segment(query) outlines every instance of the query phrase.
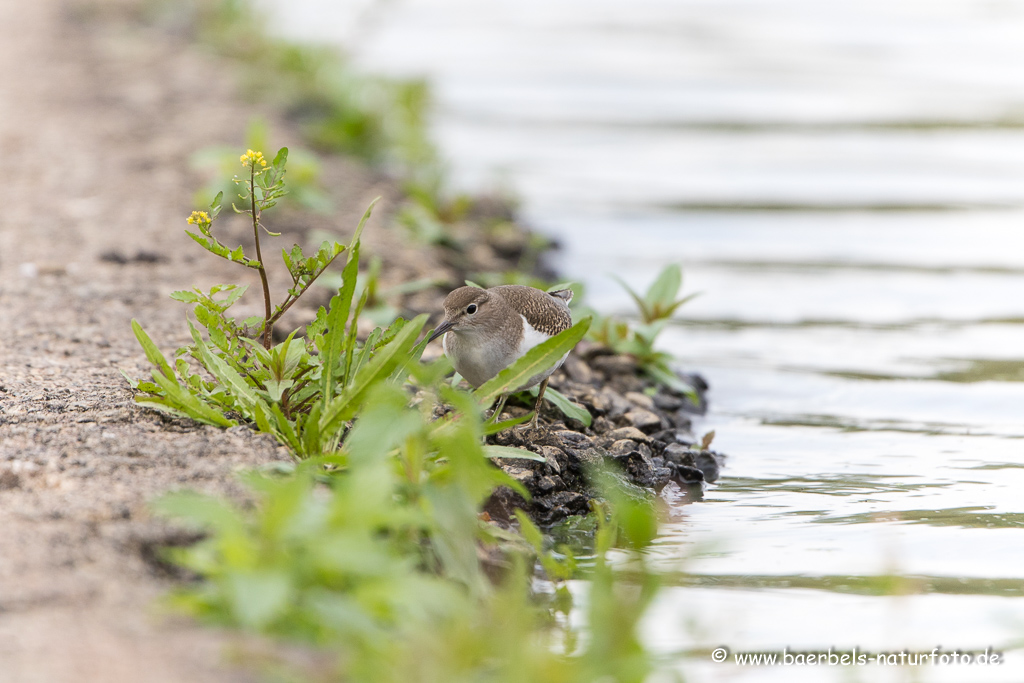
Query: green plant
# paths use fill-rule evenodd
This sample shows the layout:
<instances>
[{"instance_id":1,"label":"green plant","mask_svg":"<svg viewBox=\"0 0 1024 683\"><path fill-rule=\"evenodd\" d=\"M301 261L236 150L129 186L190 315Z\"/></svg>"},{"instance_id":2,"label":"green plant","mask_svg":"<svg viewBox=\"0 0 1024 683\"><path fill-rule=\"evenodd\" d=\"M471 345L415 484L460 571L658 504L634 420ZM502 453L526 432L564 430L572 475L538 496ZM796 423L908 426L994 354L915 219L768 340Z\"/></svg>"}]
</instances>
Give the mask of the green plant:
<instances>
[{"instance_id":1,"label":"green plant","mask_svg":"<svg viewBox=\"0 0 1024 683\"><path fill-rule=\"evenodd\" d=\"M207 205L219 194L230 198L229 203L244 201L241 188L233 181L237 165L237 152L233 146L210 146L198 151L190 157L190 165L208 178L206 185L197 192L194 198L196 204ZM331 201L320 186L320 165L315 155L306 150L292 148L289 152L289 194L283 199L295 202L304 208L321 213L329 213L332 208ZM249 149L267 149L269 145L269 128L264 119L253 119L246 130L245 143Z\"/></svg>"},{"instance_id":2,"label":"green plant","mask_svg":"<svg viewBox=\"0 0 1024 683\"><path fill-rule=\"evenodd\" d=\"M274 307L263 262L260 230L275 235L264 227L261 216L283 196L287 149L282 149L269 167L261 153L250 150L240 158L249 176L240 180L248 206L234 211L250 216L255 240L256 259L248 257L241 246L230 250L212 232L220 207L219 195L208 212L194 211L188 222L199 230L187 233L210 253L259 271L263 292L265 315L238 322L229 312L246 290L236 285L219 285L208 291L176 291L171 297L193 305L197 324L207 332L205 338L190 320L193 343L176 351L173 367L135 320L132 328L155 368L152 382L134 382L138 402L169 413L220 426L231 426L237 416L276 436L299 458L334 451L366 393L378 380L390 378L401 366L417 358L422 346L412 351L426 316L408 322L398 319L385 329L377 328L361 346L356 339L358 316L367 296L354 300L359 259L359 239L373 206L367 209L349 246L325 241L315 253L307 257L297 245L281 254L293 282L282 301ZM342 286L327 309L322 308L308 325L306 338L297 338L294 330L281 344L272 345L273 326L342 253L347 254ZM209 374L207 378L193 369L190 358Z\"/></svg>"},{"instance_id":3,"label":"green plant","mask_svg":"<svg viewBox=\"0 0 1024 683\"><path fill-rule=\"evenodd\" d=\"M482 412L467 394L442 387L439 391L459 406L460 418L435 431L426 410L406 411L407 396L395 386L379 386L368 398L365 409L343 445L348 467L327 478L307 463L285 478L250 473L245 479L256 495L256 505L244 507L192 493L170 494L156 504L157 510L206 530L207 538L191 548L169 550L168 559L199 574L204 582L177 590L171 604L209 622L318 646L335 658L329 680L357 682L466 681L578 683L607 679L629 683L643 682L658 664L638 639L637 626L659 587L643 556L657 526L653 506L617 491L614 478L594 473L607 501L594 506L595 556L585 568L549 552L542 534L525 515L518 514L522 537L482 522L475 511L497 484L516 486L481 457ZM580 575L590 577L584 628L568 616L576 609L566 580ZM553 589L546 597L533 591L533 556L538 559ZM442 376L427 365L416 372L428 383ZM486 577L480 556L497 557L491 564L493 580ZM608 557L613 548L622 548L614 565Z\"/></svg>"},{"instance_id":4,"label":"green plant","mask_svg":"<svg viewBox=\"0 0 1024 683\"><path fill-rule=\"evenodd\" d=\"M629 354L635 357L643 372L658 383L696 399L695 389L678 377L671 367L672 355L654 349L656 339L678 308L699 294L693 294L677 299L682 283L682 274L679 265L671 264L664 268L642 297L623 281L619 281L636 303L642 322L637 326L610 316L594 316L596 320L589 337L619 353Z\"/></svg>"}]
</instances>

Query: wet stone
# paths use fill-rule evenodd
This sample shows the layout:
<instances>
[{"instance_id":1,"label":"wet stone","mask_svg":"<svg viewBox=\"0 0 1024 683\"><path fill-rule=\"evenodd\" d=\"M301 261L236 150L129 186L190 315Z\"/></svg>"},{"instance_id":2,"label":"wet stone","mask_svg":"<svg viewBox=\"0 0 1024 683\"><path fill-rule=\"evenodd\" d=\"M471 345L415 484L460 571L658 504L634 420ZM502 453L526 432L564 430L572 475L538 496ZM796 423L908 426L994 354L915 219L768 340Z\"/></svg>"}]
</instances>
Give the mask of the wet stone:
<instances>
[{"instance_id":1,"label":"wet stone","mask_svg":"<svg viewBox=\"0 0 1024 683\"><path fill-rule=\"evenodd\" d=\"M583 447L588 447L592 445L588 437L581 433L568 430L555 431L553 435L563 443L569 446L578 448Z\"/></svg>"},{"instance_id":2,"label":"wet stone","mask_svg":"<svg viewBox=\"0 0 1024 683\"><path fill-rule=\"evenodd\" d=\"M685 408L679 410L674 413L670 414L670 420L675 428L683 430L690 430L692 427L692 421L691 414L687 412Z\"/></svg>"},{"instance_id":3,"label":"wet stone","mask_svg":"<svg viewBox=\"0 0 1024 683\"><path fill-rule=\"evenodd\" d=\"M625 414L634 407L631 403L618 393L609 388L605 387L602 391L601 396L608 402L608 409L605 411L607 416L614 419Z\"/></svg>"},{"instance_id":4,"label":"wet stone","mask_svg":"<svg viewBox=\"0 0 1024 683\"><path fill-rule=\"evenodd\" d=\"M614 460L619 464L631 482L641 487L658 491L666 485L671 477L671 471L666 468L660 468L665 471L658 471L650 457L642 453L638 449L624 455L614 456Z\"/></svg>"},{"instance_id":5,"label":"wet stone","mask_svg":"<svg viewBox=\"0 0 1024 683\"><path fill-rule=\"evenodd\" d=\"M695 442L694 438L689 433L674 428L670 428L650 434L652 439L668 444L672 444L677 443L686 446L692 446Z\"/></svg>"},{"instance_id":6,"label":"wet stone","mask_svg":"<svg viewBox=\"0 0 1024 683\"><path fill-rule=\"evenodd\" d=\"M617 441L623 439L629 439L638 442L650 442L649 436L635 427L623 427L611 431L605 434L604 437L613 441Z\"/></svg>"},{"instance_id":7,"label":"wet stone","mask_svg":"<svg viewBox=\"0 0 1024 683\"><path fill-rule=\"evenodd\" d=\"M671 469L673 473L672 478L680 484L694 484L701 483L705 480L703 471L694 467L682 465L673 465Z\"/></svg>"},{"instance_id":8,"label":"wet stone","mask_svg":"<svg viewBox=\"0 0 1024 683\"><path fill-rule=\"evenodd\" d=\"M662 455L667 462L691 467L695 465L694 453L688 448L680 444L669 444L664 450Z\"/></svg>"},{"instance_id":9,"label":"wet stone","mask_svg":"<svg viewBox=\"0 0 1024 683\"><path fill-rule=\"evenodd\" d=\"M613 430L617 427L611 421L604 417L598 417L593 420L591 429L598 434L604 434Z\"/></svg>"},{"instance_id":10,"label":"wet stone","mask_svg":"<svg viewBox=\"0 0 1024 683\"><path fill-rule=\"evenodd\" d=\"M613 406L611 400L601 392L597 391L590 391L578 397L581 402L586 406L591 413L600 416L609 412Z\"/></svg>"},{"instance_id":11,"label":"wet stone","mask_svg":"<svg viewBox=\"0 0 1024 683\"><path fill-rule=\"evenodd\" d=\"M637 408L626 413L624 417L635 427L648 434L658 431L662 429L662 419L656 414L648 410Z\"/></svg>"},{"instance_id":12,"label":"wet stone","mask_svg":"<svg viewBox=\"0 0 1024 683\"><path fill-rule=\"evenodd\" d=\"M683 407L685 403L682 398L661 392L655 394L652 400L655 407L661 410L671 412L675 411Z\"/></svg>"},{"instance_id":13,"label":"wet stone","mask_svg":"<svg viewBox=\"0 0 1024 683\"><path fill-rule=\"evenodd\" d=\"M655 408L654 400L649 396L643 393L637 392L629 392L624 394L624 398L639 407L652 412Z\"/></svg>"},{"instance_id":14,"label":"wet stone","mask_svg":"<svg viewBox=\"0 0 1024 683\"><path fill-rule=\"evenodd\" d=\"M637 449L637 443L628 439L621 439L612 443L608 450L610 455L617 456L628 455Z\"/></svg>"},{"instance_id":15,"label":"wet stone","mask_svg":"<svg viewBox=\"0 0 1024 683\"><path fill-rule=\"evenodd\" d=\"M525 486L529 486L533 482L535 475L532 469L528 469L516 466L512 466L503 464L502 468L504 472L521 484Z\"/></svg>"},{"instance_id":16,"label":"wet stone","mask_svg":"<svg viewBox=\"0 0 1024 683\"><path fill-rule=\"evenodd\" d=\"M632 357L624 355L606 355L594 357L590 362L591 367L603 373L607 376L622 375L636 375L638 368L637 363Z\"/></svg>"},{"instance_id":17,"label":"wet stone","mask_svg":"<svg viewBox=\"0 0 1024 683\"><path fill-rule=\"evenodd\" d=\"M545 459L548 468L557 474L561 474L561 463L566 458L565 453L556 447L548 446L541 446L540 453Z\"/></svg>"},{"instance_id":18,"label":"wet stone","mask_svg":"<svg viewBox=\"0 0 1024 683\"><path fill-rule=\"evenodd\" d=\"M541 491L546 492L564 489L565 485L559 476L544 476L538 478L535 484L535 488Z\"/></svg>"},{"instance_id":19,"label":"wet stone","mask_svg":"<svg viewBox=\"0 0 1024 683\"><path fill-rule=\"evenodd\" d=\"M703 472L705 481L710 482L715 482L719 478L721 465L719 461L720 458L724 459L723 456L716 457L718 454L708 451L702 451L694 457L695 463L695 467Z\"/></svg>"},{"instance_id":20,"label":"wet stone","mask_svg":"<svg viewBox=\"0 0 1024 683\"><path fill-rule=\"evenodd\" d=\"M530 511L537 522L543 525L550 524L576 514L586 514L589 510L589 500L587 496L574 491L560 491L549 495L534 497L530 506Z\"/></svg>"},{"instance_id":21,"label":"wet stone","mask_svg":"<svg viewBox=\"0 0 1024 683\"><path fill-rule=\"evenodd\" d=\"M588 364L571 353L562 366L562 368L568 377L573 381L582 384L588 385L594 383L597 379L595 374Z\"/></svg>"}]
</instances>

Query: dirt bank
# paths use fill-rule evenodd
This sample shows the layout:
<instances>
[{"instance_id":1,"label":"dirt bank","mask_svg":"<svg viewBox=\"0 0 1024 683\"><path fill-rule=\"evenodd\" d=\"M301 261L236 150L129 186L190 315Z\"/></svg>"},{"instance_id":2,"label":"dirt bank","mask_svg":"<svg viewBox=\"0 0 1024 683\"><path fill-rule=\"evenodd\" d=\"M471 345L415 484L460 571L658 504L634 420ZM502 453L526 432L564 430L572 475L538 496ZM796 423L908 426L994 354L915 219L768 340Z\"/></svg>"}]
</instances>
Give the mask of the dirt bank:
<instances>
[{"instance_id":1,"label":"dirt bank","mask_svg":"<svg viewBox=\"0 0 1024 683\"><path fill-rule=\"evenodd\" d=\"M248 675L223 668L226 635L154 616L153 603L170 585L146 560L148 547L165 537L166 527L149 516L146 503L161 491L182 486L220 492L234 489L233 471L286 456L272 441L243 430L167 427L155 416L135 408L119 368L142 374L144 360L128 328L136 316L156 338L169 345L183 342L183 309L166 297L174 289L237 279L239 274L198 253L182 231L193 191L201 182L187 165L190 153L212 144L239 144L253 111L233 94L232 78L223 65L177 38L134 22L131 3L90 5L52 0L6 1L0 4L0 148L5 177L0 214L0 514L0 682L91 683L251 680ZM392 192L386 181L338 161L324 171L338 186L342 225L350 225L373 196ZM282 145L291 143L280 124L272 126Z\"/></svg>"}]
</instances>

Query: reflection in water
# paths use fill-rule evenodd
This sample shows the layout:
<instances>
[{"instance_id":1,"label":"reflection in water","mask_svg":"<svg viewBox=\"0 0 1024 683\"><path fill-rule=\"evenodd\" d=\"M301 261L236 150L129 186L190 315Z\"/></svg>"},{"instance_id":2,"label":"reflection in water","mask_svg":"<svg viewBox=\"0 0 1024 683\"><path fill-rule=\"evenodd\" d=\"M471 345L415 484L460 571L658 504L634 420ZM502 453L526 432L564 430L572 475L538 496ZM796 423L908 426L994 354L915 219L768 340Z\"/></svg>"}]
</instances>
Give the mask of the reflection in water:
<instances>
[{"instance_id":1,"label":"reflection in water","mask_svg":"<svg viewBox=\"0 0 1024 683\"><path fill-rule=\"evenodd\" d=\"M431 78L438 96L433 128L460 188L513 190L528 221L565 244L558 268L587 284L589 303L605 310L629 310L628 296L605 274L613 272L642 288L666 262L683 262L687 290L703 292L663 336L664 345L710 381L712 412L698 428L717 430L716 448L732 454L722 479L695 504L675 508L657 550L674 577L649 623L648 641L665 652L696 651L726 643L733 649L855 645L879 649L998 646L1024 635L1024 496L1024 115L1024 0L838 0L672 0L405 0L352 2L348 12L329 0L280 2L282 31L347 42L363 69ZM876 672L716 669L696 654L686 670L693 680L878 680ZM1012 655L997 671L914 670L914 680L1021 680L1024 657Z\"/></svg>"}]
</instances>

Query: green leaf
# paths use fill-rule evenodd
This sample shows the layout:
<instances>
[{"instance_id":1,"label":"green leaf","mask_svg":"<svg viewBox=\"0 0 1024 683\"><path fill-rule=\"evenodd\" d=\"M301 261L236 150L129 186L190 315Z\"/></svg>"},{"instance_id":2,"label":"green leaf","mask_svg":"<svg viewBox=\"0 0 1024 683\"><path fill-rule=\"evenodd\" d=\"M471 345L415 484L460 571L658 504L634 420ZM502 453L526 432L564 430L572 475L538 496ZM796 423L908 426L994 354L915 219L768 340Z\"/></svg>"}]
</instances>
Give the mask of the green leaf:
<instances>
[{"instance_id":1,"label":"green leaf","mask_svg":"<svg viewBox=\"0 0 1024 683\"><path fill-rule=\"evenodd\" d=\"M492 459L497 458L522 459L540 462L546 462L546 458L533 452L522 449L496 445L486 445L482 447L486 456Z\"/></svg>"},{"instance_id":2,"label":"green leaf","mask_svg":"<svg viewBox=\"0 0 1024 683\"><path fill-rule=\"evenodd\" d=\"M670 316L680 307L686 303L699 296L703 292L696 292L672 303L663 314L666 318Z\"/></svg>"},{"instance_id":3,"label":"green leaf","mask_svg":"<svg viewBox=\"0 0 1024 683\"><path fill-rule=\"evenodd\" d=\"M687 396L695 403L699 403L699 398L694 387L684 381L680 378L669 368L657 363L652 363L643 365L643 371L654 380L670 388Z\"/></svg>"},{"instance_id":4,"label":"green leaf","mask_svg":"<svg viewBox=\"0 0 1024 683\"><path fill-rule=\"evenodd\" d=\"M222 206L223 195L223 191L219 191L213 201L210 205L210 212L211 218L215 218L221 210Z\"/></svg>"},{"instance_id":5,"label":"green leaf","mask_svg":"<svg viewBox=\"0 0 1024 683\"><path fill-rule=\"evenodd\" d=\"M292 586L287 574L282 571L252 571L248 572L233 572L224 577L226 593L235 617L244 628L257 629L269 623L283 612L290 602L292 591Z\"/></svg>"},{"instance_id":6,"label":"green leaf","mask_svg":"<svg viewBox=\"0 0 1024 683\"><path fill-rule=\"evenodd\" d=\"M287 162L289 151L287 147L281 147L272 162L272 167L277 173L283 170Z\"/></svg>"},{"instance_id":7,"label":"green leaf","mask_svg":"<svg viewBox=\"0 0 1024 683\"><path fill-rule=\"evenodd\" d=\"M668 309L674 302L682 283L681 267L677 264L670 264L664 268L648 289L644 297L650 311Z\"/></svg>"},{"instance_id":8,"label":"green leaf","mask_svg":"<svg viewBox=\"0 0 1024 683\"><path fill-rule=\"evenodd\" d=\"M567 417L580 421L586 426L591 426L592 422L592 416L584 406L573 402L561 393L549 386L545 392L544 397L554 405ZM539 393L539 387L533 387L529 391L535 398Z\"/></svg>"},{"instance_id":9,"label":"green leaf","mask_svg":"<svg viewBox=\"0 0 1024 683\"><path fill-rule=\"evenodd\" d=\"M155 383L163 390L167 398L166 404L170 407L183 413L196 421L215 426L230 427L237 425L234 421L228 419L220 412L205 404L178 383L174 376L167 376L155 371L152 374ZM154 403L141 397L136 399L138 402Z\"/></svg>"},{"instance_id":10,"label":"green leaf","mask_svg":"<svg viewBox=\"0 0 1024 683\"><path fill-rule=\"evenodd\" d=\"M339 293L332 298L328 312L327 327L323 342L322 375L322 403L326 407L334 396L336 369L339 363L346 338L346 329L357 280L359 260L359 241L354 241L345 267L342 274L343 284Z\"/></svg>"},{"instance_id":11,"label":"green leaf","mask_svg":"<svg viewBox=\"0 0 1024 683\"><path fill-rule=\"evenodd\" d=\"M228 388L234 397L241 400L245 408L250 408L260 400L251 386L247 384L244 378L225 361L217 355L211 352L197 330L189 320L188 325L194 341L194 347L199 354L201 361L206 369L224 385Z\"/></svg>"},{"instance_id":12,"label":"green leaf","mask_svg":"<svg viewBox=\"0 0 1024 683\"><path fill-rule=\"evenodd\" d=\"M125 370L119 368L119 372L125 379L133 390L140 390L141 382L127 374Z\"/></svg>"},{"instance_id":13,"label":"green leaf","mask_svg":"<svg viewBox=\"0 0 1024 683\"><path fill-rule=\"evenodd\" d=\"M527 413L522 416L499 422L486 422L484 425L484 434L488 435L497 433L526 422L531 419L532 413ZM498 416L491 416L493 418Z\"/></svg>"},{"instance_id":14,"label":"green leaf","mask_svg":"<svg viewBox=\"0 0 1024 683\"><path fill-rule=\"evenodd\" d=\"M344 386L347 386L354 372L357 372L362 363L366 359L361 356L359 364L353 364L357 340L358 326L358 322L367 301L369 293L367 288L364 288L351 319L353 323L349 325L349 330L345 346L345 365L342 380ZM371 349L373 347L368 338L367 345ZM370 337L374 337L372 331ZM370 353L367 349L366 353Z\"/></svg>"},{"instance_id":15,"label":"green leaf","mask_svg":"<svg viewBox=\"0 0 1024 683\"><path fill-rule=\"evenodd\" d=\"M402 328L393 341L378 352L367 365L360 370L352 382L340 396L336 397L326 406L321 419L321 431L327 434L335 433L343 423L353 417L361 405L368 391L377 383L387 378L401 365L409 362L409 352L428 317L426 314L421 314Z\"/></svg>"},{"instance_id":16,"label":"green leaf","mask_svg":"<svg viewBox=\"0 0 1024 683\"><path fill-rule=\"evenodd\" d=\"M583 338L590 326L591 318L587 317L550 339L537 345L514 363L477 389L475 395L484 407L488 407L502 394L518 389L534 377L553 365L564 356Z\"/></svg>"},{"instance_id":17,"label":"green leaf","mask_svg":"<svg viewBox=\"0 0 1024 683\"><path fill-rule=\"evenodd\" d=\"M179 301L187 303L195 303L199 301L199 296L193 292L185 290L180 290L171 293L170 298Z\"/></svg>"},{"instance_id":18,"label":"green leaf","mask_svg":"<svg viewBox=\"0 0 1024 683\"><path fill-rule=\"evenodd\" d=\"M173 380L174 373L171 367L159 349L144 330L137 320L132 319L131 324L132 329L136 337L143 349L150 363L157 367L167 377Z\"/></svg>"},{"instance_id":19,"label":"green leaf","mask_svg":"<svg viewBox=\"0 0 1024 683\"><path fill-rule=\"evenodd\" d=\"M466 279L465 282L466 286L467 286L479 289L485 289L484 287L477 283L473 281Z\"/></svg>"},{"instance_id":20,"label":"green leaf","mask_svg":"<svg viewBox=\"0 0 1024 683\"><path fill-rule=\"evenodd\" d=\"M349 247L351 250L360 241L361 235L365 225L370 217L373 209L380 200L382 198L378 196L372 200L358 224Z\"/></svg>"}]
</instances>

